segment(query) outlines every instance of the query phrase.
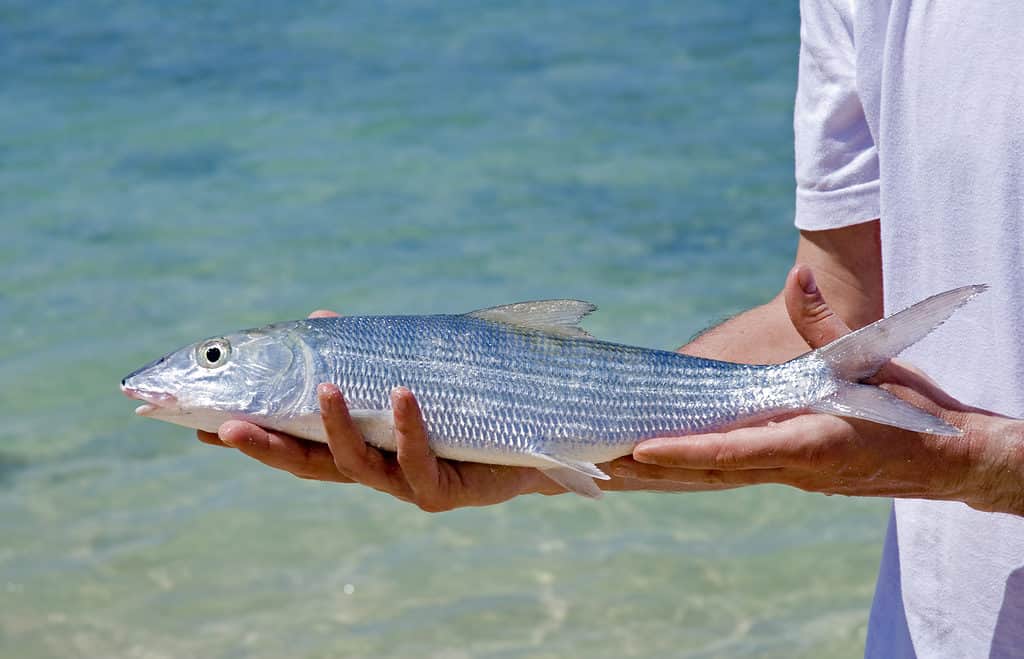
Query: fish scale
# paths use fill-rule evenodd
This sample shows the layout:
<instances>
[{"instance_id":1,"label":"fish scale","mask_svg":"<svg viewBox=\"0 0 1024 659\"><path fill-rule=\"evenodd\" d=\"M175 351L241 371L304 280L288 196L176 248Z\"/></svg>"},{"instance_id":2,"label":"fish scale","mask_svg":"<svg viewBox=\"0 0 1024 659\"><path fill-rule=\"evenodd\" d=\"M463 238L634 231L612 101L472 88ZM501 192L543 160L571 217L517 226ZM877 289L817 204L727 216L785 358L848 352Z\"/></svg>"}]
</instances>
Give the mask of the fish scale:
<instances>
[{"instance_id":1,"label":"fish scale","mask_svg":"<svg viewBox=\"0 0 1024 659\"><path fill-rule=\"evenodd\" d=\"M391 451L395 444L389 396L395 386L409 387L419 400L432 449L441 457L497 464L534 466L571 491L595 498L601 494L592 478L608 478L595 464L628 454L645 438L707 432L792 411L814 411L857 417L922 432L959 434L956 428L874 386L860 384L897 353L927 335L985 287L971 286L942 293L787 363L774 365L737 364L595 340L578 327L579 320L596 307L576 300L534 301L485 309L461 315L401 316L356 316L292 321L207 339L174 352L137 370L122 381L123 392L144 401L137 414L212 432L226 419L241 419L307 439L326 441L315 392L319 382L334 382L344 391L353 419L368 443Z\"/></svg>"},{"instance_id":2,"label":"fish scale","mask_svg":"<svg viewBox=\"0 0 1024 659\"><path fill-rule=\"evenodd\" d=\"M406 386L416 394L431 434L432 445L439 453L453 453L464 447L517 450L538 440L571 439L598 447L614 447L667 433L691 433L720 428L741 417L784 410L805 404L791 383L813 377L828 376L824 364L811 369L802 364L754 366L712 361L666 351L640 349L590 339L564 338L460 315L330 318L305 320L308 331L316 337L310 344L345 347L320 351L326 371L318 377L341 385L352 408L387 409L387 393L395 386ZM390 346L382 354L378 346Z\"/></svg>"}]
</instances>

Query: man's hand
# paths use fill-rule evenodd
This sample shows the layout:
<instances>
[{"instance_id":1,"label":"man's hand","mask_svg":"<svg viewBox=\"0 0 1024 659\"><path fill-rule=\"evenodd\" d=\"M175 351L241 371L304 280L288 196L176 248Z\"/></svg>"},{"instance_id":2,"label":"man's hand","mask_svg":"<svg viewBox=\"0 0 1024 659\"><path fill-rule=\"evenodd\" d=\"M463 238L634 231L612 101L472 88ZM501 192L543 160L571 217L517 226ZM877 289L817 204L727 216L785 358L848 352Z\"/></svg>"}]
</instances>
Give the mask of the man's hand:
<instances>
[{"instance_id":1,"label":"man's hand","mask_svg":"<svg viewBox=\"0 0 1024 659\"><path fill-rule=\"evenodd\" d=\"M893 393L964 430L963 437L943 437L916 433L864 421L819 414L802 415L764 426L741 428L729 432L649 440L638 445L633 454L635 462L620 460L613 469L614 474L654 482L669 481L685 485L716 484L727 487L770 482L828 494L958 500L982 510L1024 514L1024 429L1021 422L966 406L951 398L921 373L893 361L873 379ZM850 330L832 311L817 288L810 269L797 267L790 273L785 290L786 307L795 326L812 348L827 344Z\"/></svg>"}]
</instances>

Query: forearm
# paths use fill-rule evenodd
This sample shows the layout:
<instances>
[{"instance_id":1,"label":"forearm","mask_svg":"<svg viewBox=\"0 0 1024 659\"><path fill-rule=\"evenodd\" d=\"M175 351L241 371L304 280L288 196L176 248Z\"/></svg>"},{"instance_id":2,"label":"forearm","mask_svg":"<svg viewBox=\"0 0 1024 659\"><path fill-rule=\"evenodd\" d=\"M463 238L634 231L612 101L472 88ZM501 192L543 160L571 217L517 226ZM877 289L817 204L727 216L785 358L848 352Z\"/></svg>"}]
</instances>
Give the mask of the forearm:
<instances>
[{"instance_id":1,"label":"forearm","mask_svg":"<svg viewBox=\"0 0 1024 659\"><path fill-rule=\"evenodd\" d=\"M958 489L954 497L977 509L990 512L1001 512L1024 516L1024 420L1003 417L989 413L966 413L958 419L965 431L964 437L958 438L964 446L959 451L963 458L965 476L957 481Z\"/></svg>"},{"instance_id":2,"label":"forearm","mask_svg":"<svg viewBox=\"0 0 1024 659\"><path fill-rule=\"evenodd\" d=\"M808 351L807 344L794 328L788 317L781 292L768 303L748 310L702 333L687 344L679 348L679 352L690 355L743 363L781 363Z\"/></svg>"},{"instance_id":3,"label":"forearm","mask_svg":"<svg viewBox=\"0 0 1024 659\"><path fill-rule=\"evenodd\" d=\"M679 350L686 354L738 362L755 363L776 363L786 361L807 351L807 344L794 325L799 324L812 331L815 324L827 325L833 312L851 328L856 329L876 320L882 316L882 293L881 262L878 220L837 229L825 231L801 231L796 252L796 263L809 267L817 275L813 290L801 292L801 286L793 280L768 303L751 309L703 333ZM804 316L798 319L791 317L787 310L786 295L796 296L809 295L805 300L790 300L790 308L800 308ZM829 305L813 303L822 296L830 301Z\"/></svg>"}]
</instances>

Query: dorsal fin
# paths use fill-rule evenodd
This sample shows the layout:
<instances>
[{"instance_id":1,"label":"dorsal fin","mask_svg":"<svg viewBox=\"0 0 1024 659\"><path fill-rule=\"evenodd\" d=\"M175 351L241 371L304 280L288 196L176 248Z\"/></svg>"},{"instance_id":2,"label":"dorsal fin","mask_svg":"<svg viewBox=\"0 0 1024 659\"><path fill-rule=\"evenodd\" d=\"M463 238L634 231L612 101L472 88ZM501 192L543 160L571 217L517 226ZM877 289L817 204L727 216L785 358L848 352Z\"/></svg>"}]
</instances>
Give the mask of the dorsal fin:
<instances>
[{"instance_id":1,"label":"dorsal fin","mask_svg":"<svg viewBox=\"0 0 1024 659\"><path fill-rule=\"evenodd\" d=\"M545 332L565 337L580 338L594 338L578 325L581 319L596 309L596 305L585 301L568 299L554 299L523 302L477 310L465 315L521 328Z\"/></svg>"}]
</instances>

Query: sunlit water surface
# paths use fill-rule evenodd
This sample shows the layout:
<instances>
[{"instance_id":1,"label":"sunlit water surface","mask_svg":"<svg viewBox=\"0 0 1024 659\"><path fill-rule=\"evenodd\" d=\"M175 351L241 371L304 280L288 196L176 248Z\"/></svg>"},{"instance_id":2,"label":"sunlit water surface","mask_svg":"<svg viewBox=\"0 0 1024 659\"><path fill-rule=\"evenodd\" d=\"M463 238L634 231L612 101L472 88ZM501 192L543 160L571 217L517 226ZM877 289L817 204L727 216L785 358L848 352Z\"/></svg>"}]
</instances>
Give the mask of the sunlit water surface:
<instances>
[{"instance_id":1,"label":"sunlit water surface","mask_svg":"<svg viewBox=\"0 0 1024 659\"><path fill-rule=\"evenodd\" d=\"M305 482L195 441L189 431L137 418L116 388L122 375L163 352L213 333L301 316L319 306L351 313L460 311L530 298L575 296L602 306L586 326L600 338L672 348L701 328L770 297L780 285L792 251L791 113L798 37L797 2L432 3L123 3L6 1L0 9L0 655L14 657L357 657L384 656L493 657L848 657L859 656L885 515L885 502L833 499L776 488L693 495L614 494L597 504L577 497L526 497L506 505L431 516L365 489Z\"/></svg>"}]
</instances>

